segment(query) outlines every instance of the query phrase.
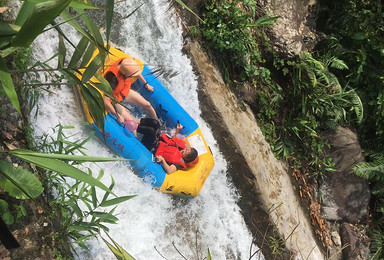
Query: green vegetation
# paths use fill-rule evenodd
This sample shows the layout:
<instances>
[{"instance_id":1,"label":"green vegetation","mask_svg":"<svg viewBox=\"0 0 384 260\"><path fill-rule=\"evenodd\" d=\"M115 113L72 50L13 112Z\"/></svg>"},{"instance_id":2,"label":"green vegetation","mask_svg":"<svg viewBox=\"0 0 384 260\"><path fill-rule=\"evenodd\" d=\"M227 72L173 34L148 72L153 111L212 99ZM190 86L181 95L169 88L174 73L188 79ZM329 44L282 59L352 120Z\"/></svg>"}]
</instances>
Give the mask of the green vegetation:
<instances>
[{"instance_id":1,"label":"green vegetation","mask_svg":"<svg viewBox=\"0 0 384 260\"><path fill-rule=\"evenodd\" d=\"M369 233L372 239L371 249L374 254L374 259L382 259L384 255L384 229L383 223L384 215L383 204L384 200L383 185L384 163L382 150L384 144L384 50L383 34L384 30L383 2L379 1L372 1L344 0L336 4L331 1L322 1L322 10L319 14L319 29L325 32L328 36L326 43L320 47L321 52L330 51L337 57L348 63L349 71L337 74L341 83L354 89L361 98L365 113L360 125L353 121L351 125L356 128L367 162L359 164L355 168L356 174L369 180L371 184L372 200L374 206L371 208L372 220L368 228Z\"/></svg>"},{"instance_id":2,"label":"green vegetation","mask_svg":"<svg viewBox=\"0 0 384 260\"><path fill-rule=\"evenodd\" d=\"M63 131L66 127L58 126L57 139L51 142L44 143L45 150L49 150L50 154L44 153L38 153L27 150L13 150L8 152L8 154L18 157L45 170L43 177L44 186L47 190L56 192L56 196L49 202L51 215L51 219L60 219L61 231L56 234L61 243L67 243L67 237L72 238L74 242L85 248L84 241L98 234L101 229L108 231L108 228L101 223L116 223L117 219L113 214L115 207L108 212L100 211L101 208L113 206L135 197L131 196L116 197L112 191L114 184L113 178L111 185L107 188L100 180L103 175L102 169L96 179L94 178L90 169L86 172L81 171L73 166L86 162L102 162L115 161L124 159L117 159L97 157L81 156L74 155L72 154L82 150L84 142L71 142L66 139ZM43 186L37 177L32 173L21 167L14 167L11 163L0 161L0 168L1 172L0 187L11 196L17 199L32 199L40 195L43 191ZM8 203L0 199L1 213L8 225L13 223L13 218L8 209ZM12 205L18 209L17 219L25 214L25 209L20 205ZM99 202L96 195L97 188L101 189L104 193L103 199ZM68 177L72 178L73 182L69 181ZM109 199L112 194L115 198Z\"/></svg>"},{"instance_id":3,"label":"green vegetation","mask_svg":"<svg viewBox=\"0 0 384 260\"><path fill-rule=\"evenodd\" d=\"M384 152L371 152L373 151L365 153L368 162L364 162L359 164L355 166L355 171L357 175L362 177L371 181L371 191L374 203L371 211L374 221L368 229L368 233L370 234L372 240L371 243L371 249L375 254L372 259L382 259L384 255Z\"/></svg>"},{"instance_id":4,"label":"green vegetation","mask_svg":"<svg viewBox=\"0 0 384 260\"><path fill-rule=\"evenodd\" d=\"M271 88L267 86L263 86L259 93L260 97L258 107L266 106L266 109L261 109L258 117L263 123L263 129L271 132L264 131L275 153L285 158L294 157L307 164L305 165L315 177L321 177L324 170L332 170L333 162L325 154L326 143L320 138L323 132L335 126L353 120L362 121L363 109L359 96L352 89L342 88L335 74L330 71L348 69L344 62L335 57L325 56L316 59L311 54L303 52L295 61L287 61L291 86L283 88L279 87ZM294 165L295 170L301 165ZM354 115L347 111L355 111Z\"/></svg>"},{"instance_id":5,"label":"green vegetation","mask_svg":"<svg viewBox=\"0 0 384 260\"><path fill-rule=\"evenodd\" d=\"M272 24L279 18L266 15L262 17L258 18L253 14L251 15L243 12L239 7L239 1L221 1L209 0L205 5L205 9L203 17L204 22L201 26L201 34L207 45L220 58L218 61L226 81L234 80L241 81L261 81L268 83L270 79L270 71L266 68L262 66L265 62L261 55L258 40L266 38L265 33L262 28ZM254 8L255 3L251 1L242 3L244 8Z\"/></svg>"},{"instance_id":6,"label":"green vegetation","mask_svg":"<svg viewBox=\"0 0 384 260\"><path fill-rule=\"evenodd\" d=\"M255 112L263 132L275 153L288 161L293 171L301 170L308 179L322 178L323 171L333 171L333 161L324 153L328 145L320 138L324 132L340 125L355 128L358 132L359 138L366 155L367 163L362 163L355 168L356 174L370 180L374 205L372 212L373 222L369 228L372 239L372 251L377 259L384 258L384 230L383 226L384 212L383 176L384 118L384 45L383 38L384 32L383 5L382 1L356 0L347 0L337 1L323 0L319 2L317 26L319 30L327 35L326 39L319 44L313 53L304 53L292 59L280 59L272 50L268 39L265 35L265 28L260 27L257 21L266 17L252 0L239 2L215 1L206 1L203 16L205 21L200 27L200 35L217 59L226 80L233 84L237 82L247 82L254 86L257 93L256 104L251 104ZM267 25L272 24L278 17L267 17ZM194 37L198 34L196 28L192 28ZM271 80L271 70L274 74L273 78L278 81Z\"/></svg>"},{"instance_id":7,"label":"green vegetation","mask_svg":"<svg viewBox=\"0 0 384 260\"><path fill-rule=\"evenodd\" d=\"M108 223L116 224L118 218L114 215L115 207L106 212L104 208L111 207L130 199L135 196L128 196L116 197L112 191L115 183L112 177L110 187L105 187L100 181L104 174L102 168L94 180L92 176L93 174L90 168L85 168L86 173L81 172L71 165L78 165L85 161L90 162L115 161L120 159L100 158L85 156L77 156L72 154L79 153L84 154L83 147L87 140L84 141L80 140L72 142L68 140L64 132L72 128L59 125L56 129L56 139L40 137L39 140L45 140L45 143L41 144L42 149L50 153L36 156L43 156L47 158L56 158L55 164L58 165L58 159L63 160L69 160L70 164L62 163L62 166L72 170L63 174L59 171L59 167L55 165L54 169L45 166L44 179L44 186L49 190L54 191L55 197L49 201L50 210L52 219L61 219L60 224L60 231L56 233L56 239L61 243L67 243L68 237L83 248L88 249L84 243L86 240L99 234L101 230L108 232L108 228L103 224ZM102 200L98 201L97 194L103 192ZM73 176L76 172L81 173L82 177L77 174ZM67 178L67 176L72 177L73 181ZM100 182L100 184L95 183L95 181ZM115 198L110 198L112 194Z\"/></svg>"},{"instance_id":8,"label":"green vegetation","mask_svg":"<svg viewBox=\"0 0 384 260\"><path fill-rule=\"evenodd\" d=\"M20 8L14 23L5 22L1 23L0 30L1 39L0 40L0 82L3 89L18 112L21 113L18 97L16 93L14 84L5 61L8 56L15 53L22 53L29 48L34 39L43 32L48 25L52 25L47 30L55 29L59 34L59 41L58 64L57 68L50 68L42 61L37 63L40 69L52 72L57 76L57 82L61 82L65 75L71 78L79 87L97 124L102 128L104 123L102 115L104 110L101 94L96 89L96 87L115 100L108 82L95 74L97 70L103 66L105 58L108 52L108 47L104 42L98 27L88 16L85 12L85 9L98 9L87 3L81 1L69 0L64 1L50 0L41 2L30 2L24 1ZM78 44L73 43L68 39L54 20L58 16L80 33L83 37ZM109 41L114 5L114 1L108 0L105 5L106 15L106 42ZM65 42L75 49L67 67L64 67L67 48ZM26 62L25 55L21 58L17 59L19 64L15 64L25 67ZM88 66L92 54L97 48L99 53ZM83 69L88 65L83 73L78 70ZM27 68L32 72L37 72L32 68ZM86 30L80 24L80 23L85 24ZM94 75L98 80L93 79ZM76 16L72 15L74 12Z\"/></svg>"},{"instance_id":9,"label":"green vegetation","mask_svg":"<svg viewBox=\"0 0 384 260\"><path fill-rule=\"evenodd\" d=\"M95 88L96 86L114 99L108 81L99 78L96 83L93 77L97 70L102 67L109 48L104 43L99 30L92 20L85 13L84 9L96 9L93 6L77 0L49 0L43 1L23 2L20 8L14 23L2 22L0 28L0 81L2 94L6 94L17 111L21 114L21 110L19 100L12 77L7 65L17 68L16 73L19 78L27 77L29 82L38 85L42 85L39 80L39 72L43 71L48 72L53 80L50 84L60 84L65 77L70 77L79 87L98 125L103 128L103 117L104 107L101 96ZM43 138L44 142L34 147L38 152L27 150L17 149L5 152L12 157L16 157L39 167L41 174L39 178L29 170L22 167L17 167L6 161L0 159L0 188L10 196L19 200L36 198L45 190L56 194L49 203L50 209L46 209L53 219L60 219L61 230L55 235L61 244L68 243L68 237L85 249L84 241L99 234L100 230L109 231L103 223L116 223L118 219L114 214L116 205L134 197L130 196L117 197L112 191L114 184L113 178L109 188L100 181L103 175L102 169L96 178L90 169L83 171L73 166L88 162L98 162L115 161L120 159L91 157L84 155L83 146L87 140L75 142L69 142L64 135L64 130L68 128L59 125L57 131L57 139L53 140L47 137ZM59 51L57 55L59 61L57 68L51 68L43 61L38 61L33 67L29 67L28 58L31 53L30 46L34 39L45 30L48 25L52 25L46 30L55 29L59 34ZM0 213L9 225L27 213L21 204L14 203L11 205L4 200L0 200ZM69 41L54 20L59 15L83 36L81 40L77 45ZM28 97L32 108L36 103L39 92L35 89L23 88L23 82L16 82L21 89L22 97ZM114 1L106 0L106 39L108 43L113 13ZM75 50L68 66L64 68L66 48L64 38ZM96 48L100 52L81 74L79 69L85 67L89 63L91 55ZM96 195L103 191L103 197L100 202ZM11 213L11 208L16 209L16 217ZM79 22L85 24L87 29L82 28ZM107 212L104 208L113 206ZM76 18L71 13L77 13ZM81 153L80 157L74 153Z\"/></svg>"},{"instance_id":10,"label":"green vegetation","mask_svg":"<svg viewBox=\"0 0 384 260\"><path fill-rule=\"evenodd\" d=\"M328 40L323 48L332 51L334 55L344 60L350 69L348 72L337 74L343 84L348 85L355 90L361 97L363 101L366 114L371 116L364 117L363 123L357 127L362 143L377 150L384 142L383 138L384 128L384 108L383 99L384 95L383 66L384 44L382 40L384 21L383 23L382 4L378 1L343 1L343 5L338 5L338 9L332 4L326 5L329 12L326 21L329 23L324 23L324 29L329 35Z\"/></svg>"}]
</instances>

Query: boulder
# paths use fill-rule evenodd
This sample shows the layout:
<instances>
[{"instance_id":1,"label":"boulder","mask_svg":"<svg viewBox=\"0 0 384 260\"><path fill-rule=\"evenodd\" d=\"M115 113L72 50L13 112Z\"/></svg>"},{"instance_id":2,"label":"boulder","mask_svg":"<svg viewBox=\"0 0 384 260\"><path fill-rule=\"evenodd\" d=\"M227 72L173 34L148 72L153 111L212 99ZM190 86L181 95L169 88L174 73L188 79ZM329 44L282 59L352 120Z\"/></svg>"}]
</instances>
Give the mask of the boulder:
<instances>
[{"instance_id":1,"label":"boulder","mask_svg":"<svg viewBox=\"0 0 384 260\"><path fill-rule=\"evenodd\" d=\"M349 260L361 260L372 259L370 252L366 244L367 243L359 230L355 230L355 227L345 223L341 225L340 231L343 249L342 252L342 259Z\"/></svg>"},{"instance_id":2,"label":"boulder","mask_svg":"<svg viewBox=\"0 0 384 260\"><path fill-rule=\"evenodd\" d=\"M292 1L276 0L266 0L264 1L260 1L260 4L265 13L274 16L280 16L276 24L272 26L270 36L273 40L275 49L283 55L292 57L298 55L302 51L308 51L312 50L320 39L315 30L314 8L316 4L316 0L308 0L300 1L296 0Z\"/></svg>"},{"instance_id":3,"label":"boulder","mask_svg":"<svg viewBox=\"0 0 384 260\"><path fill-rule=\"evenodd\" d=\"M337 172L327 172L320 188L323 195L323 213L326 219L334 221L337 220L352 223L357 223L366 218L368 211L368 207L370 196L368 181L355 175L352 171L354 165L364 160L359 142L356 134L348 128L338 127L336 131L332 133L328 133L325 137L331 145L329 152L333 159Z\"/></svg>"}]
</instances>

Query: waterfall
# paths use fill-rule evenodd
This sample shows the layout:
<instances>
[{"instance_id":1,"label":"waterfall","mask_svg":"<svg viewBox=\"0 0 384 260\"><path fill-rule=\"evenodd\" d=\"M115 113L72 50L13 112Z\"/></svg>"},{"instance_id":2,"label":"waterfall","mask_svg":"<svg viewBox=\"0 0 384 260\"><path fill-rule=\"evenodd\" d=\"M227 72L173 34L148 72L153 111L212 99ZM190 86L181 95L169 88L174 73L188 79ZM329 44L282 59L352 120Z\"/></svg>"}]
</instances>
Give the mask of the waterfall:
<instances>
[{"instance_id":1,"label":"waterfall","mask_svg":"<svg viewBox=\"0 0 384 260\"><path fill-rule=\"evenodd\" d=\"M188 200L161 193L157 191L132 172L127 163L121 162L100 163L90 166L96 175L101 167L106 171L102 180L108 187L112 175L116 183L113 191L119 196L138 194L138 196L119 205L116 211L119 220L117 224L107 225L112 238L137 259L162 259L162 255L168 259L182 259L177 249L188 259L202 259L207 256L208 247L213 259L249 259L251 245L255 251L256 246L252 244L253 238L246 226L238 205L239 195L227 174L227 164L221 153L209 127L200 116L199 102L197 94L197 76L194 74L190 59L180 51L183 45L181 25L173 8L169 8L169 3L161 0L147 0L139 10L127 19L123 19L143 2L135 1L123 1L115 5L115 17L111 37L111 44L131 55L141 59L151 67L163 67L167 73L162 74L159 78L177 100L198 123L215 157L215 166L198 197ZM32 111L31 116L37 111L37 118L32 117L32 125L35 138L44 134L53 134L52 129L59 123L76 127L66 132L74 140L87 138L91 133L91 129L83 123L82 112L71 88L62 87L51 89L52 93L43 92L39 101L39 109ZM49 59L57 50L58 42L57 33L51 30L38 37L34 43L34 59L43 61ZM113 255L101 239L94 238L86 243L90 251L76 247L77 259L114 259ZM87 155L111 157L117 156L95 137L86 144ZM78 34L67 26L62 26L65 32L75 43L81 38ZM54 68L57 63L55 59L50 62ZM93 19L98 19L96 14Z\"/></svg>"}]
</instances>

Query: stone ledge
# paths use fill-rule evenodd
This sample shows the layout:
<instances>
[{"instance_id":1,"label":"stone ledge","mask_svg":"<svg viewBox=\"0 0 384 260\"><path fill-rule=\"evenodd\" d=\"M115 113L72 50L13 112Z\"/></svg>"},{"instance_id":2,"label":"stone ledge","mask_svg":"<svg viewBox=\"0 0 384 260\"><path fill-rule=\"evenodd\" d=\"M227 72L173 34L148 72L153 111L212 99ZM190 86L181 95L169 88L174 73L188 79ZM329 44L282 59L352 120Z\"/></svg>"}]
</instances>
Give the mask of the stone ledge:
<instances>
[{"instance_id":1,"label":"stone ledge","mask_svg":"<svg viewBox=\"0 0 384 260\"><path fill-rule=\"evenodd\" d=\"M293 188L289 174L287 173L283 164L276 159L270 149L269 145L264 138L253 114L248 106L237 101L236 97L224 83L219 72L212 64L205 53L197 42L192 42L190 45L190 54L195 63L197 70L201 73L202 83L202 91L209 97L211 102L219 114L221 122L228 131L233 139L237 149L242 153L250 169L255 177L256 190L260 191L260 197L263 203L263 207L266 211L272 207L276 207L270 214L270 218L277 228L283 238L287 238L286 243L287 248L298 256L304 259L324 259L308 219L308 214L301 208L299 200Z\"/></svg>"}]
</instances>

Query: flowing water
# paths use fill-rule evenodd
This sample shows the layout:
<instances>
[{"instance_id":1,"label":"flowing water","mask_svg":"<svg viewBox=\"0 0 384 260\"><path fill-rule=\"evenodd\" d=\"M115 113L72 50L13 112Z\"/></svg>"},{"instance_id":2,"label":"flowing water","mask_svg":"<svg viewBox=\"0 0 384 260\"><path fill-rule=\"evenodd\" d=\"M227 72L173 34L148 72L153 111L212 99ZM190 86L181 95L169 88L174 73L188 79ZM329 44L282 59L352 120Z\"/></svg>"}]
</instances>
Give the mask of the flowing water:
<instances>
[{"instance_id":1,"label":"flowing water","mask_svg":"<svg viewBox=\"0 0 384 260\"><path fill-rule=\"evenodd\" d=\"M255 251L256 246L252 244L252 237L246 226L237 202L239 198L236 189L227 176L227 164L219 150L210 128L200 116L199 101L197 95L197 77L193 72L190 60L181 51L183 43L181 26L173 9L169 9L169 3L157 0L150 0L128 19L122 19L143 2L124 1L116 5L116 11L111 43L126 52L145 61L152 67L163 66L168 73L163 74L160 79L178 101L197 121L215 157L215 166L199 196L187 201L157 191L132 172L127 164L122 162L100 163L91 167L94 173L98 173L101 167L106 171L102 181L108 186L112 175L116 183L113 191L119 196L137 194L138 196L120 205L117 210L119 220L117 225L108 225L112 237L137 259L162 259L162 255L168 259L182 259L179 251L188 259L204 259L209 249L213 259L249 259L250 247ZM83 124L84 120L81 116L81 110L71 89L63 86L60 90L53 90L52 94L44 93L40 99L38 112L32 123L37 137L45 133L52 134L52 129L58 124L75 126L75 129L65 131L72 141L88 137L91 133L91 129ZM47 32L36 40L34 44L35 59L47 60L56 52L58 44L56 32ZM102 240L93 239L86 243L90 250L75 249L79 259L114 259L113 255ZM86 144L88 155L111 157L116 156L96 138L95 138ZM73 30L65 29L70 38L77 42L80 38ZM51 65L56 67L57 61L52 60ZM93 19L101 19L94 15Z\"/></svg>"}]
</instances>

